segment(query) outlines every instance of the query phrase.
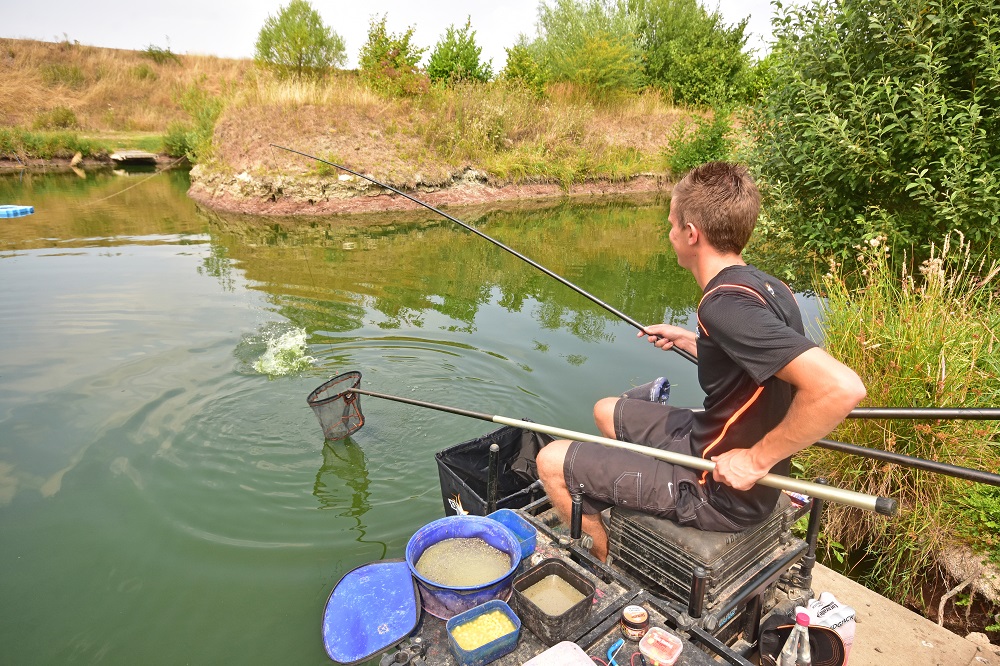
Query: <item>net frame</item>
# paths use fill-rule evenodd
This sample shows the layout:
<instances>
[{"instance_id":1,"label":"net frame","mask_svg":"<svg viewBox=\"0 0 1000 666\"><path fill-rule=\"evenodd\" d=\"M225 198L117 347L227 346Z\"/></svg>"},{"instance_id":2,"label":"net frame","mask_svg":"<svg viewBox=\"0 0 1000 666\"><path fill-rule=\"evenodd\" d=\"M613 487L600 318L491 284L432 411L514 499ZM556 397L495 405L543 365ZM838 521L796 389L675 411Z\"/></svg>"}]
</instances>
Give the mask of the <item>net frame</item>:
<instances>
[{"instance_id":1,"label":"net frame","mask_svg":"<svg viewBox=\"0 0 1000 666\"><path fill-rule=\"evenodd\" d=\"M352 391L360 387L361 373L357 371L351 371L331 378L312 391L307 398L307 402L320 422L325 440L338 441L346 438L362 427L365 421L360 402L361 394Z\"/></svg>"}]
</instances>

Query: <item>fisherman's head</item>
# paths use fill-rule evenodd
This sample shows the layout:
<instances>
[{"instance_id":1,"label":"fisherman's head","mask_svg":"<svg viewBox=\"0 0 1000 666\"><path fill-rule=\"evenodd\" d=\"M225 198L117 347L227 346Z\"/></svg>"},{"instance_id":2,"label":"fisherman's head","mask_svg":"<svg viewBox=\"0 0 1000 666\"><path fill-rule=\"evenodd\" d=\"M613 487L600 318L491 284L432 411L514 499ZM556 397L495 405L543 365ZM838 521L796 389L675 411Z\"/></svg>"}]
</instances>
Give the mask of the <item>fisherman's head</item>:
<instances>
[{"instance_id":1,"label":"fisherman's head","mask_svg":"<svg viewBox=\"0 0 1000 666\"><path fill-rule=\"evenodd\" d=\"M679 182L674 186L671 198L671 212L681 228L689 224L697 228L713 248L720 252L740 254L750 238L760 212L760 194L747 168L741 165L725 162L709 162L693 169Z\"/></svg>"}]
</instances>

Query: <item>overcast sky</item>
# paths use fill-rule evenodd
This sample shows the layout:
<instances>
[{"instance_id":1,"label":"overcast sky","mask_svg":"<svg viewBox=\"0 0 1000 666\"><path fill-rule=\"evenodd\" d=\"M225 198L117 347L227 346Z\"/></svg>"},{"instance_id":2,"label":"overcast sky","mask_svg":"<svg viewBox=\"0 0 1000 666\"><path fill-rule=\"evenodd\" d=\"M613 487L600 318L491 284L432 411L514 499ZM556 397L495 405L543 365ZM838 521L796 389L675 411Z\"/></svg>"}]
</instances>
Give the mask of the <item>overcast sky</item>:
<instances>
[{"instance_id":1,"label":"overcast sky","mask_svg":"<svg viewBox=\"0 0 1000 666\"><path fill-rule=\"evenodd\" d=\"M238 58L252 57L257 34L269 15L275 15L289 0L168 0L156 3L149 0L0 0L0 37L57 41L67 39L94 46L140 50L152 45L180 54L196 54ZM450 25L463 26L469 16L484 59L492 59L495 71L501 68L506 59L504 48L513 45L521 33L534 37L538 0L364 0L310 0L327 24L346 41L349 67L356 66L358 53L366 39L371 16L386 14L388 29L398 34L413 25L415 45L428 48L427 55ZM710 9L717 7L729 25L749 16L750 47L762 47L770 38L771 0L714 0L702 1Z\"/></svg>"}]
</instances>

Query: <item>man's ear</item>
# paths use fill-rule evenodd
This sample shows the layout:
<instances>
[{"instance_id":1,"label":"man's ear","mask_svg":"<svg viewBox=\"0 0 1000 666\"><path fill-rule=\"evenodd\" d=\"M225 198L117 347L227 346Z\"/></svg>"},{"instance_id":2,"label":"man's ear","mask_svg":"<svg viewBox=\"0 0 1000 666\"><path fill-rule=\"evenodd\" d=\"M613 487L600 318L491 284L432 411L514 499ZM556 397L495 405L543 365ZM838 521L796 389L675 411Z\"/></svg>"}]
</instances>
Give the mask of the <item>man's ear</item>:
<instances>
[{"instance_id":1,"label":"man's ear","mask_svg":"<svg viewBox=\"0 0 1000 666\"><path fill-rule=\"evenodd\" d=\"M696 226L689 222L684 225L687 243L689 245L695 245L699 240L701 236L700 231Z\"/></svg>"}]
</instances>

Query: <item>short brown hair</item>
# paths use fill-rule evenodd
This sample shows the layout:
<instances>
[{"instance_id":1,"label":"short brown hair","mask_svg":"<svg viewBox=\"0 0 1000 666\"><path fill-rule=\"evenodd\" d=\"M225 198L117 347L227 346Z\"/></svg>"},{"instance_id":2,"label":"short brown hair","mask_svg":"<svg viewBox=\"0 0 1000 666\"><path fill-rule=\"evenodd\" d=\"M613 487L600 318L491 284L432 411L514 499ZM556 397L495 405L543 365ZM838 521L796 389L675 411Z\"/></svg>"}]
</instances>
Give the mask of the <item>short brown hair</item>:
<instances>
[{"instance_id":1,"label":"short brown hair","mask_svg":"<svg viewBox=\"0 0 1000 666\"><path fill-rule=\"evenodd\" d=\"M720 252L740 254L746 245L756 224L760 209L760 194L747 168L741 165L725 162L710 162L692 169L673 189L674 211L681 226L690 222L703 233L710 244Z\"/></svg>"}]
</instances>

